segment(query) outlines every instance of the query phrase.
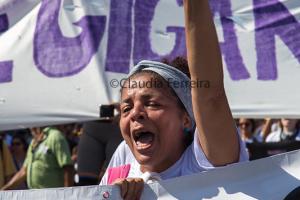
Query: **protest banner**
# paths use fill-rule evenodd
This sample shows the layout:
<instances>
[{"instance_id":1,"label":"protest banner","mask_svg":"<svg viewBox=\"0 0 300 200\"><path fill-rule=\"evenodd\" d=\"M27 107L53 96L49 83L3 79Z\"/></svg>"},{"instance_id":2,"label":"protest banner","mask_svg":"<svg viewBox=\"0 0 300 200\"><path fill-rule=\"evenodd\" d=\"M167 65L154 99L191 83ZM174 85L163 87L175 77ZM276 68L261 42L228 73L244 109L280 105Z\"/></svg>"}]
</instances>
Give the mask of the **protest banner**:
<instances>
[{"instance_id":1,"label":"protest banner","mask_svg":"<svg viewBox=\"0 0 300 200\"><path fill-rule=\"evenodd\" d=\"M126 0L120 1L114 0L92 1L68 0L5 0L0 5L0 130L12 129L95 119L99 117L99 105L119 101L119 92L124 78L132 66L142 59L159 60L186 54L184 32L183 9L182 0ZM224 61L224 75L225 87L231 108L235 117L300 117L300 94L296 92L300 73L300 0L244 0L210 0Z\"/></svg>"},{"instance_id":2,"label":"protest banner","mask_svg":"<svg viewBox=\"0 0 300 200\"><path fill-rule=\"evenodd\" d=\"M224 167L217 168L210 171L195 174L153 183L145 186L141 199L144 200L173 200L177 199L184 200L197 200L201 199L210 200L232 199L239 200L259 200L263 199L282 200L286 197L296 188L300 187L300 173L299 169L300 165L300 150L249 162L239 163ZM19 200L39 200L44 199L75 200L110 200L121 200L120 193L118 186L87 186L83 187L61 188L31 190L9 191L0 192L0 199Z\"/></svg>"}]
</instances>

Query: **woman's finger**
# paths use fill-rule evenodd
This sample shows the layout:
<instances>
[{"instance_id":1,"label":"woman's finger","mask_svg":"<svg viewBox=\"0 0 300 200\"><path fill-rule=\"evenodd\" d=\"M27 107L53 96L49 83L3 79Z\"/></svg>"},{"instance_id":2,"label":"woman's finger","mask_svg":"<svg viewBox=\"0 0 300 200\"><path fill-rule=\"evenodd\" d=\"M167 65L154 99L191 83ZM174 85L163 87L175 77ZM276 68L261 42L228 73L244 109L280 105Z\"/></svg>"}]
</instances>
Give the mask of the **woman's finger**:
<instances>
[{"instance_id":1,"label":"woman's finger","mask_svg":"<svg viewBox=\"0 0 300 200\"><path fill-rule=\"evenodd\" d=\"M135 179L127 179L128 185L127 192L124 199L127 200L132 200L136 199L135 195L136 193L135 189L136 185Z\"/></svg>"},{"instance_id":2,"label":"woman's finger","mask_svg":"<svg viewBox=\"0 0 300 200\"><path fill-rule=\"evenodd\" d=\"M113 185L117 185L120 187L121 193L121 197L126 200L136 200L140 199L144 187L144 183L143 179L139 178L129 178L125 179L118 179L115 181L114 181Z\"/></svg>"},{"instance_id":3,"label":"woman's finger","mask_svg":"<svg viewBox=\"0 0 300 200\"><path fill-rule=\"evenodd\" d=\"M136 182L136 192L137 192L135 196L136 196L136 200L139 200L141 197L144 187L144 183L143 179L137 179Z\"/></svg>"},{"instance_id":4,"label":"woman's finger","mask_svg":"<svg viewBox=\"0 0 300 200\"><path fill-rule=\"evenodd\" d=\"M121 194L121 197L124 199L127 193L128 187L128 183L126 179L118 179L114 181L113 184L114 185L115 185L119 186Z\"/></svg>"},{"instance_id":5,"label":"woman's finger","mask_svg":"<svg viewBox=\"0 0 300 200\"><path fill-rule=\"evenodd\" d=\"M128 192L126 196L126 200L139 200L143 191L144 186L144 182L143 179L139 178L135 178L133 179L128 179L130 180L126 179L128 180L129 184L127 185L129 185Z\"/></svg>"}]
</instances>

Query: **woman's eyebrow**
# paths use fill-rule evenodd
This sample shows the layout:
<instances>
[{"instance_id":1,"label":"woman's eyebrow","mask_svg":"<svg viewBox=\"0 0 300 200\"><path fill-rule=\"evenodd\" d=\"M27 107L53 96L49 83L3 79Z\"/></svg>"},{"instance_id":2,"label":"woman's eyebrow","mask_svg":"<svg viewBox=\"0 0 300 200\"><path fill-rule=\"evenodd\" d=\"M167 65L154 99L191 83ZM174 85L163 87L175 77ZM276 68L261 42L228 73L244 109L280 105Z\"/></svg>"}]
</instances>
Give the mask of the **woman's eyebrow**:
<instances>
[{"instance_id":1,"label":"woman's eyebrow","mask_svg":"<svg viewBox=\"0 0 300 200\"><path fill-rule=\"evenodd\" d=\"M148 100L152 98L159 97L159 95L151 93L146 93L144 94L143 94L139 97L143 100ZM131 103L132 102L131 97L127 97L129 98L126 98L122 100L121 100L120 104L129 103Z\"/></svg>"},{"instance_id":2,"label":"woman's eyebrow","mask_svg":"<svg viewBox=\"0 0 300 200\"><path fill-rule=\"evenodd\" d=\"M154 97L156 96L152 94L143 94L141 98L144 100L147 100Z\"/></svg>"},{"instance_id":3,"label":"woman's eyebrow","mask_svg":"<svg viewBox=\"0 0 300 200\"><path fill-rule=\"evenodd\" d=\"M130 103L131 101L130 97L122 100L121 100L120 104L126 103Z\"/></svg>"}]
</instances>

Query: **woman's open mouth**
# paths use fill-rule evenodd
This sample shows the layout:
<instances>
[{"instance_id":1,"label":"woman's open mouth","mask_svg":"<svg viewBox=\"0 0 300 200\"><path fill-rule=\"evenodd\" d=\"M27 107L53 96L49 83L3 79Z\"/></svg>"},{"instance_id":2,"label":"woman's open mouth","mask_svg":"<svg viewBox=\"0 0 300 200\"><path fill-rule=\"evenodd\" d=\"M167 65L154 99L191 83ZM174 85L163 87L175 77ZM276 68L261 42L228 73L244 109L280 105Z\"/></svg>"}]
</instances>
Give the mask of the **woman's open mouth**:
<instances>
[{"instance_id":1,"label":"woman's open mouth","mask_svg":"<svg viewBox=\"0 0 300 200\"><path fill-rule=\"evenodd\" d=\"M148 149L152 146L154 139L154 134L152 132L146 131L140 131L142 132L138 132L134 133L133 138L134 139L137 150L144 150Z\"/></svg>"}]
</instances>

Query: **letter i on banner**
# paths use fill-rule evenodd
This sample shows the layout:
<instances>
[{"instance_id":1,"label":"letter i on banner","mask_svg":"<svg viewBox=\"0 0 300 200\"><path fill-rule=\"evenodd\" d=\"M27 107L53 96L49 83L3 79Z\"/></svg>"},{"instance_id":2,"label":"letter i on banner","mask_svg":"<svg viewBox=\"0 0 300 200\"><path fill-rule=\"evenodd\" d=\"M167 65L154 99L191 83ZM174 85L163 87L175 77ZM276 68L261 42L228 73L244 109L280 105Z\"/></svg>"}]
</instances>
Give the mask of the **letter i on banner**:
<instances>
[{"instance_id":1,"label":"letter i on banner","mask_svg":"<svg viewBox=\"0 0 300 200\"><path fill-rule=\"evenodd\" d=\"M12 77L13 61L9 60L10 61L0 61L0 83L5 83L10 82L12 81ZM5 32L9 27L9 23L8 18L6 14L2 14L1 16L0 14L0 33Z\"/></svg>"},{"instance_id":2,"label":"letter i on banner","mask_svg":"<svg viewBox=\"0 0 300 200\"><path fill-rule=\"evenodd\" d=\"M156 6L159 1L157 0L148 1L138 0L133 5L133 0L125 0L121 1L117 0L111 0L110 18L109 27L108 45L106 63L106 71L121 73L128 73L130 63L132 48L132 42L133 44L133 58L135 63L143 59L160 60L160 56L151 50L151 42L149 37L151 28L151 21L153 18ZM181 55L185 55L186 53L184 31L184 27L173 27L171 26L166 28L167 33L176 33L176 39L174 48L168 56ZM132 33L132 13L134 9L134 22L133 20L134 28L134 36ZM177 0L177 5L182 6L182 1Z\"/></svg>"}]
</instances>

